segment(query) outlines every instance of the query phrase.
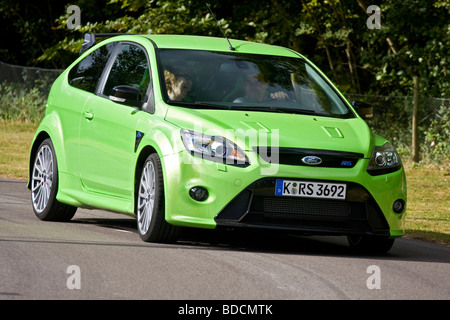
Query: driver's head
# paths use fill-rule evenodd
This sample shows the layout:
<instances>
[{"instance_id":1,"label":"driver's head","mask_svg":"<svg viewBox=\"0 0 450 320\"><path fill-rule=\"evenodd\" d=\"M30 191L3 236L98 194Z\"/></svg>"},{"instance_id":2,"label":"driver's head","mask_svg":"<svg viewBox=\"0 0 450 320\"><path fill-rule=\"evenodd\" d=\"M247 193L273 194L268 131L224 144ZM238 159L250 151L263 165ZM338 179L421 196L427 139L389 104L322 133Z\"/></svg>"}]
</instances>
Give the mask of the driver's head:
<instances>
[{"instance_id":1,"label":"driver's head","mask_svg":"<svg viewBox=\"0 0 450 320\"><path fill-rule=\"evenodd\" d=\"M171 67L164 70L164 74L167 92L170 100L175 101L180 101L184 99L192 87L192 81L190 69L186 67L179 67L177 68Z\"/></svg>"}]
</instances>

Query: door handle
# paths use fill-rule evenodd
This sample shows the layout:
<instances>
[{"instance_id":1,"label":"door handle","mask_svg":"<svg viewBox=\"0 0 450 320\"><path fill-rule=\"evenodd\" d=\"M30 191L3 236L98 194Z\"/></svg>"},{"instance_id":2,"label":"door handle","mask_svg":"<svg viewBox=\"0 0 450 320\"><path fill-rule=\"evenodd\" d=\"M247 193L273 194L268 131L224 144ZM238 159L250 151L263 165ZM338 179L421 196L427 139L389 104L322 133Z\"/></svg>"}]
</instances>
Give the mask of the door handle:
<instances>
[{"instance_id":1,"label":"door handle","mask_svg":"<svg viewBox=\"0 0 450 320\"><path fill-rule=\"evenodd\" d=\"M84 113L84 117L89 120L92 120L94 118L94 114L91 112L85 111Z\"/></svg>"}]
</instances>

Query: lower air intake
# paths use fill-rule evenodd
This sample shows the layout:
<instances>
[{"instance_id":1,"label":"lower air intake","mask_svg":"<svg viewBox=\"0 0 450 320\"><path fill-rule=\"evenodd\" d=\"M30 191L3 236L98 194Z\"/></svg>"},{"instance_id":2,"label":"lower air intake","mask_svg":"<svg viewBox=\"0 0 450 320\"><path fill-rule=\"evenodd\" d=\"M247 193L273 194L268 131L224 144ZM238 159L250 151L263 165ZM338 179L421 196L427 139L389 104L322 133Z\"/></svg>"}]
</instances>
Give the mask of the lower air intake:
<instances>
[{"instance_id":1,"label":"lower air intake","mask_svg":"<svg viewBox=\"0 0 450 320\"><path fill-rule=\"evenodd\" d=\"M302 231L307 233L350 234L366 234L389 235L389 227L380 208L365 188L355 183L347 183L347 200L321 199L294 197L287 197L275 196L275 177L257 181L248 187L232 200L215 218L217 225L227 227L251 227L275 229L286 229Z\"/></svg>"}]
</instances>

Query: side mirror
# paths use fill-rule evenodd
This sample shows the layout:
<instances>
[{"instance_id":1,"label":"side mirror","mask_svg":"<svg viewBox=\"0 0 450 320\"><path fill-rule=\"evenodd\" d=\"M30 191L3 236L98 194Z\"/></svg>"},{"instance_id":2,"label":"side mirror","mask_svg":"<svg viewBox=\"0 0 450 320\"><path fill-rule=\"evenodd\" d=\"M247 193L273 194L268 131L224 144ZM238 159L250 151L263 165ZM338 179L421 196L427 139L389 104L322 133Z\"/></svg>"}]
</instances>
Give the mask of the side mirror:
<instances>
[{"instance_id":1,"label":"side mirror","mask_svg":"<svg viewBox=\"0 0 450 320\"><path fill-rule=\"evenodd\" d=\"M361 116L364 120L371 119L373 116L373 109L372 105L369 104L361 101L354 101L353 100L352 105L360 117Z\"/></svg>"},{"instance_id":2,"label":"side mirror","mask_svg":"<svg viewBox=\"0 0 450 320\"><path fill-rule=\"evenodd\" d=\"M109 99L115 102L131 106L140 107L141 107L142 103L141 99L141 95L140 91L136 88L132 86L120 85L122 86L117 86L112 89L112 95L109 96Z\"/></svg>"}]
</instances>

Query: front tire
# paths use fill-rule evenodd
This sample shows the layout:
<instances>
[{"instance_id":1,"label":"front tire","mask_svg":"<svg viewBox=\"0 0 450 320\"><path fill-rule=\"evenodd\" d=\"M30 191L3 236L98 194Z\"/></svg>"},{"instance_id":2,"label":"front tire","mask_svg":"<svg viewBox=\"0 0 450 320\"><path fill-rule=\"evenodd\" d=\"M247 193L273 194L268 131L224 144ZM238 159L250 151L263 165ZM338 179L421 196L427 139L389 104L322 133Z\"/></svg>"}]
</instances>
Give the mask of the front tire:
<instances>
[{"instance_id":1,"label":"front tire","mask_svg":"<svg viewBox=\"0 0 450 320\"><path fill-rule=\"evenodd\" d=\"M136 194L136 204L137 228L142 240L148 242L157 242L168 243L176 241L179 233L179 228L172 225L166 222L165 217L164 189L162 169L160 160L157 154L153 153L144 161Z\"/></svg>"},{"instance_id":2,"label":"front tire","mask_svg":"<svg viewBox=\"0 0 450 320\"><path fill-rule=\"evenodd\" d=\"M58 186L58 171L55 153L52 141L48 138L41 143L35 155L31 176L31 199L34 213L39 219L47 221L69 221L74 215L77 209L78 208L60 203L56 198Z\"/></svg>"}]
</instances>

